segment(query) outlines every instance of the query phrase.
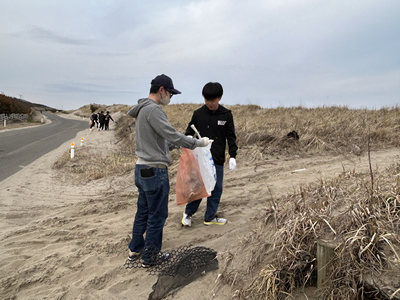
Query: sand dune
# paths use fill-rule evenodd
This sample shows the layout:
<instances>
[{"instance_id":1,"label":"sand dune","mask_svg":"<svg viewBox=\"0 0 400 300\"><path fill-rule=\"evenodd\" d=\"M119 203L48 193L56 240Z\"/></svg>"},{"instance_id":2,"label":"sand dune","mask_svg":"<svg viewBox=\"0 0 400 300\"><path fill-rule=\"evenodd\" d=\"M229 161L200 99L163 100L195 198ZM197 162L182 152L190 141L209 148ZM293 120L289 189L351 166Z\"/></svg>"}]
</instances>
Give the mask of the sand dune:
<instances>
[{"instance_id":1,"label":"sand dune","mask_svg":"<svg viewBox=\"0 0 400 300\"><path fill-rule=\"evenodd\" d=\"M132 174L116 177L104 178L84 184L74 185L61 178L59 173L52 168L53 163L68 150L72 140L78 145L81 136L85 138L85 148L103 151L99 145L105 145L106 151L116 147L113 129L115 124L111 124L111 131L103 132L85 130L79 133L75 138L37 160L0 184L0 202L1 208L0 229L1 233L0 246L0 299L147 299L157 278L142 269L128 269L124 267L127 256L127 246L135 213L137 193ZM220 214L229 220L226 226L204 226L202 221L205 208L203 203L198 213L194 216L192 228L181 228L180 223L184 207L176 205L174 193L170 195L169 215L164 231L163 251L167 251L184 245L209 247L221 254L227 251L234 251L243 236L253 229L255 215L267 205L270 200L291 192L296 188L326 177L338 175L344 169L368 170L367 155L350 157L330 156L308 158L296 157L267 161L261 164L246 160L245 150L241 149L238 156L236 171L232 172L226 167L223 194L220 207ZM215 288L215 281L219 270L208 273L165 299L231 299L231 287ZM372 163L382 168L400 157L397 148L372 153ZM290 172L298 169L306 169L296 173ZM171 188L176 183L172 177Z\"/></svg>"}]
</instances>

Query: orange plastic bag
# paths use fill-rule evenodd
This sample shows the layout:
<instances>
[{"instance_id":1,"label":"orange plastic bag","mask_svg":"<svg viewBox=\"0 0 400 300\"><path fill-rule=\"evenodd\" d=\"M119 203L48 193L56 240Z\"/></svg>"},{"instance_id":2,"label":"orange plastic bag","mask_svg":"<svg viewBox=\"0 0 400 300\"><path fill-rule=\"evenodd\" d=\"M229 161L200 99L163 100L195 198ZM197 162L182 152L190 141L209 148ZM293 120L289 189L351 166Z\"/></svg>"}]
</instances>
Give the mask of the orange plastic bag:
<instances>
[{"instance_id":1,"label":"orange plastic bag","mask_svg":"<svg viewBox=\"0 0 400 300\"><path fill-rule=\"evenodd\" d=\"M195 200L210 196L206 191L206 189L202 179L199 166L191 150L190 149L182 148L182 150L177 173L176 184L176 195L177 205L182 205Z\"/></svg>"}]
</instances>

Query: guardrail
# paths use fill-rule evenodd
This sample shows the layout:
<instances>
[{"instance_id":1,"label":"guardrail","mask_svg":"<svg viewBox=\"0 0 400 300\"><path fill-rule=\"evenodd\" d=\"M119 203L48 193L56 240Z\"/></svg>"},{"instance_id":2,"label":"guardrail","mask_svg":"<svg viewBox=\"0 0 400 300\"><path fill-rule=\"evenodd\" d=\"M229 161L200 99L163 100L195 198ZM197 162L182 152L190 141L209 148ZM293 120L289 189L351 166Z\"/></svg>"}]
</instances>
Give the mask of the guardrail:
<instances>
[{"instance_id":1,"label":"guardrail","mask_svg":"<svg viewBox=\"0 0 400 300\"><path fill-rule=\"evenodd\" d=\"M0 121L7 120L15 119L24 120L28 119L29 115L30 114L0 114Z\"/></svg>"}]
</instances>

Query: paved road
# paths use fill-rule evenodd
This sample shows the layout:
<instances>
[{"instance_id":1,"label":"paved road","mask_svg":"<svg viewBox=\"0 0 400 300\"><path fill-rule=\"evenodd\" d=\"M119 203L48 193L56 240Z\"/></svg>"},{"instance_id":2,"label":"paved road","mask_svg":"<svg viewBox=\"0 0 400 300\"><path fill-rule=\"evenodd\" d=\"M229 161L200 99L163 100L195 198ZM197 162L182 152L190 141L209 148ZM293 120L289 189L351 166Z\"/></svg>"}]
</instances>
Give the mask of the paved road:
<instances>
[{"instance_id":1,"label":"paved road","mask_svg":"<svg viewBox=\"0 0 400 300\"><path fill-rule=\"evenodd\" d=\"M65 142L75 137L78 132L88 128L88 122L76 120L67 119L51 114L45 114L47 118L52 121L50 124L24 128L24 129L5 131L0 132L0 182L17 172L45 154L57 148Z\"/></svg>"}]
</instances>

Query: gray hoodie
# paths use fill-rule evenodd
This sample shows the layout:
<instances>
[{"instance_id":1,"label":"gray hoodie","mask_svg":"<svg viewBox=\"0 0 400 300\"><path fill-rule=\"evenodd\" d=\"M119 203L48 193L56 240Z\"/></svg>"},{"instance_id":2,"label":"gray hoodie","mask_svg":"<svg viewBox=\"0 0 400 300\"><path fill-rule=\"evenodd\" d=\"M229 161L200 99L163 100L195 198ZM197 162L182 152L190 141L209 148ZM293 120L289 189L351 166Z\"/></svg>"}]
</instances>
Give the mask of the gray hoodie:
<instances>
[{"instance_id":1,"label":"gray hoodie","mask_svg":"<svg viewBox=\"0 0 400 300\"><path fill-rule=\"evenodd\" d=\"M154 164L162 164L167 165L170 161L169 144L176 145L185 148L193 149L200 145L200 141L196 139L188 137L176 131L169 122L166 115L160 106L154 101L148 98L143 98L138 100L138 104L132 107L128 112L131 117L136 118L136 154L139 158L139 161Z\"/></svg>"}]
</instances>

